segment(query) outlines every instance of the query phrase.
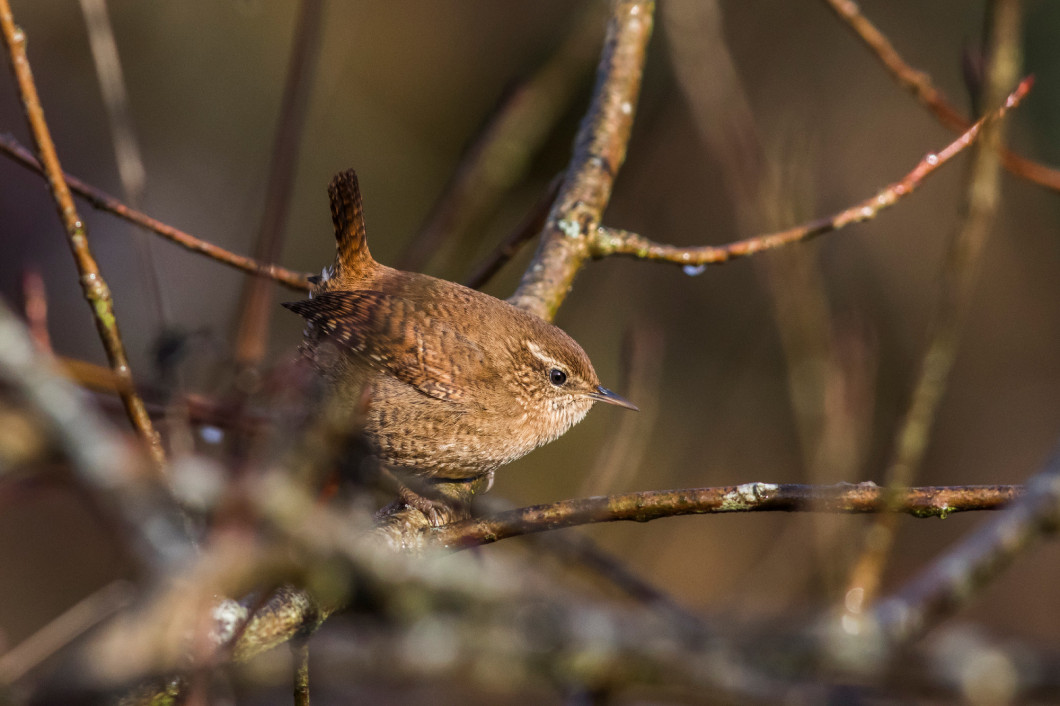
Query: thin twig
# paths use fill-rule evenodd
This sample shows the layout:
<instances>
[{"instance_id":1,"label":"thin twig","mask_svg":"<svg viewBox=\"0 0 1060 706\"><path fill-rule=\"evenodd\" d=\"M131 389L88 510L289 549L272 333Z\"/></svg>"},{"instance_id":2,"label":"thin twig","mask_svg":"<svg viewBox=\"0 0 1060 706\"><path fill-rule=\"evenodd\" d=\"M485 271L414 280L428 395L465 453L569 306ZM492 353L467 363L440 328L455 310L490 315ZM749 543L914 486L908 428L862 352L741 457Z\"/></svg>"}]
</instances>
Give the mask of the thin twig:
<instances>
[{"instance_id":1,"label":"thin twig","mask_svg":"<svg viewBox=\"0 0 1060 706\"><path fill-rule=\"evenodd\" d=\"M553 318L570 288L577 273L590 255L590 245L610 198L614 181L624 161L642 78L647 45L653 26L654 3L649 0L614 0L590 106L582 121L575 140L574 151L558 196L547 221L538 251L509 302L549 320Z\"/></svg>"},{"instance_id":2,"label":"thin twig","mask_svg":"<svg viewBox=\"0 0 1060 706\"><path fill-rule=\"evenodd\" d=\"M926 155L906 176L867 199L838 213L788 230L758 236L719 246L704 246L684 248L656 243L636 233L605 227L597 228L595 237L591 239L590 250L593 257L598 258L614 255L624 255L646 260L666 262L691 267L726 263L731 260L805 240L874 218L878 213L914 191L926 178L974 142L985 127L999 120L1012 108L1017 106L1033 85L1033 78L1028 77L1021 82L1000 108L972 125L967 131L940 151Z\"/></svg>"},{"instance_id":3,"label":"thin twig","mask_svg":"<svg viewBox=\"0 0 1060 706\"><path fill-rule=\"evenodd\" d=\"M947 486L900 489L896 492L897 502L892 508L887 505L886 489L871 483L816 486L796 484L749 483L735 486L644 492L576 499L522 508L488 517L462 521L424 532L424 539L429 545L462 548L484 544L519 535L591 523L618 521L645 521L682 515L757 512L795 511L864 514L886 510L921 517L945 517L955 512L999 509L1022 492L1021 486Z\"/></svg>"},{"instance_id":4,"label":"thin twig","mask_svg":"<svg viewBox=\"0 0 1060 706\"><path fill-rule=\"evenodd\" d=\"M941 124L957 133L968 129L969 122L935 85L928 74L913 67L904 60L884 34L865 17L856 3L849 0L824 0L828 5L847 26L877 57L900 85L910 91L922 105L928 108ZM1055 191L1060 191L1060 171L1025 158L1002 147L1000 151L1001 164L1014 175Z\"/></svg>"},{"instance_id":5,"label":"thin twig","mask_svg":"<svg viewBox=\"0 0 1060 706\"><path fill-rule=\"evenodd\" d=\"M95 323L111 367L117 375L129 381L130 385L121 394L128 418L144 441L156 465L160 467L165 464L165 453L158 435L140 397L131 383L132 375L114 311L112 296L89 246L86 229L77 211L65 180L37 92L26 51L26 37L22 29L16 26L7 0L0 0L0 24L25 113L61 220L79 273L83 293L92 310Z\"/></svg>"},{"instance_id":6,"label":"thin twig","mask_svg":"<svg viewBox=\"0 0 1060 706\"><path fill-rule=\"evenodd\" d=\"M105 211L164 238L194 253L204 255L216 261L242 271L271 279L282 285L294 290L307 291L309 286L306 274L293 271L277 265L259 262L249 257L239 255L161 222L123 203L118 199L64 172L63 178L71 190L87 200L94 208ZM43 175L45 171L29 151L8 134L0 134L0 152L22 166Z\"/></svg>"},{"instance_id":7,"label":"thin twig","mask_svg":"<svg viewBox=\"0 0 1060 706\"><path fill-rule=\"evenodd\" d=\"M923 459L940 404L959 348L960 333L967 317L982 251L995 219L1000 196L1000 170L995 147L1001 142L1000 123L985 127L985 140L974 152L964 201L962 222L950 245L941 295L910 402L898 431L892 457L885 472L884 482L888 487L901 488L912 484ZM989 61L987 86L989 105L1004 95L1004 91L1018 75L1020 68L1020 25L1022 14L1019 0L996 0L991 6L991 31L987 46ZM868 532L865 549L851 573L848 594L858 598L847 602L847 610L854 616L875 598L897 527L893 515L880 515Z\"/></svg>"},{"instance_id":8,"label":"thin twig","mask_svg":"<svg viewBox=\"0 0 1060 706\"><path fill-rule=\"evenodd\" d=\"M265 202L254 255L259 262L274 263L282 253L283 239L301 141L301 135L308 111L311 80L315 71L322 30L323 0L301 0L298 21L288 66L288 73L282 101L265 196ZM272 289L269 280L256 276L245 281L240 309L234 356L237 366L256 367L264 357L272 309Z\"/></svg>"}]
</instances>

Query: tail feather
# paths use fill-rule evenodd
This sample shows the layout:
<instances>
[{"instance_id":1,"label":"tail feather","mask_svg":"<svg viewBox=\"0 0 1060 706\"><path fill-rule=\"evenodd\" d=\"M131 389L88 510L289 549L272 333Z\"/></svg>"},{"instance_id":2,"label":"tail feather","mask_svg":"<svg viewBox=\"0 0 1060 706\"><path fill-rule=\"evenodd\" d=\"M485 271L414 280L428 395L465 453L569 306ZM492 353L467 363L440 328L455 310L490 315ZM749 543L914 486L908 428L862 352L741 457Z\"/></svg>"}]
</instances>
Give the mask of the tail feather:
<instances>
[{"instance_id":1,"label":"tail feather","mask_svg":"<svg viewBox=\"0 0 1060 706\"><path fill-rule=\"evenodd\" d=\"M351 169L339 173L332 180L329 186L329 195L337 245L336 263L342 275L348 277L357 277L375 264L367 247L365 223L361 197L356 172Z\"/></svg>"}]
</instances>

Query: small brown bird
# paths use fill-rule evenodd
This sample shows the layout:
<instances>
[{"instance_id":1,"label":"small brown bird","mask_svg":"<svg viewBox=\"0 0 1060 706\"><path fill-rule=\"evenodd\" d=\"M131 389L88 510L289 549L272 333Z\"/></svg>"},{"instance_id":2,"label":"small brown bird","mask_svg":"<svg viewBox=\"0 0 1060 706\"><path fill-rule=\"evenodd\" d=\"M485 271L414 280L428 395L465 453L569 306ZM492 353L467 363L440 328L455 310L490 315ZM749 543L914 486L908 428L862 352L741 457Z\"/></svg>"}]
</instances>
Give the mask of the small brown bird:
<instances>
[{"instance_id":1,"label":"small brown bird","mask_svg":"<svg viewBox=\"0 0 1060 706\"><path fill-rule=\"evenodd\" d=\"M338 250L335 263L318 278L309 300L283 304L308 320L303 350L328 380L330 392L356 405L365 387L371 388L364 433L380 459L392 471L434 481L469 481L484 475L559 437L583 418L596 400L636 410L635 406L602 386L588 357L580 345L558 327L492 296L435 277L397 270L377 263L369 253L358 182L353 170L339 173L328 186ZM404 486L401 499L425 512L433 525L445 522L445 510Z\"/></svg>"}]
</instances>

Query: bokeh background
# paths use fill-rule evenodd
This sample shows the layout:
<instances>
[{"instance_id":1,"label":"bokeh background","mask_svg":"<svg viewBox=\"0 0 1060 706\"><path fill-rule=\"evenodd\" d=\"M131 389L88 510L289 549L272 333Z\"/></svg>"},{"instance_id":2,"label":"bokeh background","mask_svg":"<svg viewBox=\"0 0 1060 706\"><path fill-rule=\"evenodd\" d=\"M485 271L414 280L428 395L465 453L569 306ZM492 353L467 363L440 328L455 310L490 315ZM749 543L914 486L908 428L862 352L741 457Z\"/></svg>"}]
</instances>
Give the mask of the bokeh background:
<instances>
[{"instance_id":1,"label":"bokeh background","mask_svg":"<svg viewBox=\"0 0 1060 706\"><path fill-rule=\"evenodd\" d=\"M557 319L589 352L605 385L639 392L644 412L630 423L622 410L598 408L566 437L499 472L493 494L519 506L590 494L762 481L805 482L880 480L916 374L939 289L946 246L959 221L967 161L964 155L878 219L780 252L687 275L676 267L611 258L584 269ZM629 155L604 222L674 244L720 244L843 209L898 178L953 137L893 81L820 1L722 2L720 18L677 0L661 4ZM422 270L459 281L519 223L569 157L572 136L587 102L606 9L601 2L329 2L280 263L300 271L318 271L334 254L325 187L338 170L354 166L361 179L372 251L381 262L394 264L426 221L465 149L504 98L577 31L590 59L572 59L565 74L572 95L513 189L492 209L445 243ZM297 6L276 0L111 0L108 5L124 70L132 122L147 172L141 208L155 217L240 253L253 251ZM999 213L984 255L963 342L918 481L922 484L1019 483L1040 467L1058 440L1060 412L1060 196L1006 174ZM788 620L830 600L869 520L757 514L684 518L584 530L686 606L707 614ZM129 570L78 498L57 484L0 495L0 644L14 645L95 588ZM117 196L123 192L80 7L72 0L13 0L64 169ZM46 278L53 348L65 357L105 361L43 180L0 158L0 291L8 305L21 306L21 272L34 267ZM208 393L224 386L244 276L157 239L151 245L171 328L191 334L183 369L188 389ZM961 108L970 111L961 60L980 48L984 2L866 0L860 5L912 64L926 71ZM152 237L81 202L91 241L109 283L137 379L157 383L154 349L163 329L135 243ZM1060 548L1054 542L1029 552L960 618L998 637L1053 643L1060 627ZM1060 164L1060 54L1055 51L1060 5L1039 0L1026 3L1025 71L1038 77L1032 96L1011 116L1010 143L1045 164ZM988 518L972 513L939 521L904 518L885 586L896 587L950 544ZM800 383L828 378L814 354L834 343L849 376L827 403L844 425L831 464L816 463L814 405L800 407ZM300 337L301 322L277 305L271 322L270 361L292 356ZM0 129L30 144L13 83L6 74L0 86ZM733 185L742 166L774 185L774 198L748 204ZM531 252L531 244L486 287L495 296L510 295ZM542 562L521 539L485 548ZM743 96L718 83L723 61L731 60ZM639 342L629 381L620 353L629 337ZM747 140L763 155L740 152ZM277 287L275 301L296 298Z\"/></svg>"}]
</instances>

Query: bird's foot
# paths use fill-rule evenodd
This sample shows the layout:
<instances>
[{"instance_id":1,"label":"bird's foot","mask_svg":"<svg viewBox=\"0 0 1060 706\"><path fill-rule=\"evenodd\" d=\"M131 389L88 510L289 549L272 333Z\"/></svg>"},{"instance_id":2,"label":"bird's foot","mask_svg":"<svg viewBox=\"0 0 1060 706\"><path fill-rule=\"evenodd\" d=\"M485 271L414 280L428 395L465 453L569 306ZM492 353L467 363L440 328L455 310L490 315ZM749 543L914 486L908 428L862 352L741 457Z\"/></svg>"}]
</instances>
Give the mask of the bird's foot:
<instances>
[{"instance_id":1,"label":"bird's foot","mask_svg":"<svg viewBox=\"0 0 1060 706\"><path fill-rule=\"evenodd\" d=\"M438 527L460 519L465 519L469 514L465 508L457 508L440 498L431 498L415 492L402 483L399 489L399 497L406 505L422 512L432 527Z\"/></svg>"}]
</instances>

